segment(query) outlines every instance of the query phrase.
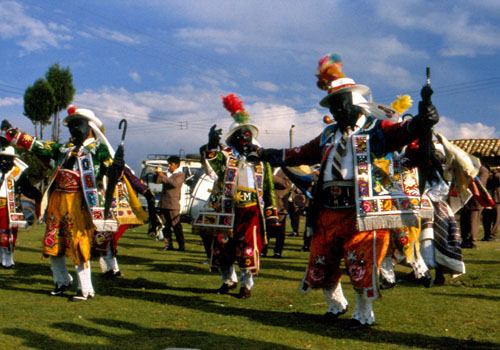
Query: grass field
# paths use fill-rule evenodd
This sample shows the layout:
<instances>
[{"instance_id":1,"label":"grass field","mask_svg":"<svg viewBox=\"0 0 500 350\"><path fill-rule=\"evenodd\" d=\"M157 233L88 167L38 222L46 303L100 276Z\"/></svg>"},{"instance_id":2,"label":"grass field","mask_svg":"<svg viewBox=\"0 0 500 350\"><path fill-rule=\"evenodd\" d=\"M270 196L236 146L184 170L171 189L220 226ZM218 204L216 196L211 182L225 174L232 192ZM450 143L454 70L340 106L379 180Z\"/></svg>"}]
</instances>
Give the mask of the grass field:
<instances>
[{"instance_id":1,"label":"grass field","mask_svg":"<svg viewBox=\"0 0 500 350\"><path fill-rule=\"evenodd\" d=\"M53 284L49 261L41 259L41 241L44 228L40 226L19 234L14 270L0 270L1 330L0 349L71 349L84 350L189 348L202 349L466 349L500 349L500 242L479 242L478 248L463 251L468 273L451 282L448 277L445 285L428 289L409 283L401 283L391 290L383 291L383 297L374 303L376 322L369 331L355 332L344 330L342 325L350 317L354 304L354 295L347 277L342 278L345 294L350 303L350 310L333 325L322 324L320 318L326 310L323 294L317 290L303 296L298 289L307 261L308 253L300 252L301 238L287 237L283 259L264 258L261 265L261 273L256 277L251 299L236 299L237 289L232 295L218 295L211 292L222 284L219 274L209 272L200 238L191 234L189 225L184 225L187 241L185 252L161 250L163 244L146 237L146 226L127 231L120 241L118 258L123 275L113 281L103 280L97 261L92 262L92 275L96 297L85 302L75 303L68 301L73 291L66 293L69 297L49 297ZM396 272L402 276L411 270L399 265ZM69 266L70 271L75 278L74 266Z\"/></svg>"}]
</instances>

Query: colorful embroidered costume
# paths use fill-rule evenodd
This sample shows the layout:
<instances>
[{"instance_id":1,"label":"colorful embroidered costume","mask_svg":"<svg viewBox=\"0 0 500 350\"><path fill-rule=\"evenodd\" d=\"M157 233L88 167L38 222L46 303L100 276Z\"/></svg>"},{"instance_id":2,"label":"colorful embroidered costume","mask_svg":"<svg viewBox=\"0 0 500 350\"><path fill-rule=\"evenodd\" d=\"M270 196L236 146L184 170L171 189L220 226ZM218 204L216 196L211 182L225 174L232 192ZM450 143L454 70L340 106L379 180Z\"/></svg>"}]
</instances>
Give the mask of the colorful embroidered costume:
<instances>
[{"instance_id":1,"label":"colorful embroidered costume","mask_svg":"<svg viewBox=\"0 0 500 350\"><path fill-rule=\"evenodd\" d=\"M216 216L220 222L224 222L229 229L215 236L211 262L214 267L218 267L232 265L236 258L240 269L247 270L252 274L258 273L260 263L259 258L265 239L265 219L275 213L274 187L272 183L272 170L268 163L249 164L243 156L237 157L230 147L217 152L207 152L205 156L207 166L216 174L218 179L214 186L213 194L210 202L215 211L221 215Z\"/></svg>"},{"instance_id":2,"label":"colorful embroidered costume","mask_svg":"<svg viewBox=\"0 0 500 350\"><path fill-rule=\"evenodd\" d=\"M46 191L42 200L41 211L46 223L46 231L43 242L43 255L50 258L56 288L50 295L61 295L64 290L72 284L72 278L66 269L65 256L71 258L76 266L81 294L81 300L94 296L90 270L91 247L94 243L95 251L108 252L109 244L116 232L122 233L129 224L142 222L134 216L129 200L135 196L125 176L116 187L112 213L109 217L104 218L104 176L113 162L112 149L102 131L102 123L91 110L69 107L68 116L62 121L69 129L73 139L78 147L72 143L62 144L56 142L40 140L11 128L8 132L14 145L37 155L52 159L56 162L56 168L51 177ZM115 257L110 253L105 253L109 261ZM108 261L102 261L101 266L108 265ZM120 223L122 228L118 230Z\"/></svg>"},{"instance_id":3,"label":"colorful embroidered costume","mask_svg":"<svg viewBox=\"0 0 500 350\"><path fill-rule=\"evenodd\" d=\"M245 112L242 103L235 94L231 94L223 98L224 105L231 113L235 121L231 126L226 136L227 146L219 145L221 130L215 130L215 124L209 132L209 143L200 150L205 161L205 172L216 181L208 210L203 210L193 224L194 230L200 233L214 235L211 258L211 265L220 268L224 285L216 292L223 294L236 287L237 279L234 266L236 260L240 268L240 298L250 298L253 281L253 275L258 273L260 264L260 254L266 239L266 223L277 223L277 215L275 203L272 173L270 165L257 159L254 150L258 147L253 144L258 134L258 127L248 123L249 115Z\"/></svg>"},{"instance_id":4,"label":"colorful embroidered costume","mask_svg":"<svg viewBox=\"0 0 500 350\"><path fill-rule=\"evenodd\" d=\"M27 222L22 210L20 200L20 195L22 194L31 199L35 200L38 207L42 197L40 192L29 181L24 172L28 166L18 158L12 147L5 147L0 150L0 160L2 163L0 166L0 255L0 261L3 268L10 268L14 265L13 254L17 238L18 228L27 226ZM9 163L4 169L3 162L6 157L11 159Z\"/></svg>"},{"instance_id":5,"label":"colorful embroidered costume","mask_svg":"<svg viewBox=\"0 0 500 350\"><path fill-rule=\"evenodd\" d=\"M439 119L434 106L430 106L410 122L395 123L399 115L395 110L370 102L370 90L367 86L355 84L353 80L344 76L341 71L342 63L337 55L327 55L320 59L317 73L318 87L328 90L328 95L320 102L321 106L329 108L336 122L325 129L323 133L303 146L284 150L263 149L258 152L264 160L270 161L273 166L320 165L319 178L313 191L313 201L308 210L307 226L311 228L312 236L308 266L301 288L304 293L313 288L323 288L328 304L326 319L334 319L347 311L347 301L343 295L340 283L341 272L340 263L344 260L351 282L356 291L356 305L352 316L353 328L371 324L375 321L371 301L379 296L378 284L378 270L389 246L391 229L409 226L418 226L420 211L425 206L432 208L430 201L421 201L417 182L410 172L404 172L399 164L393 158L392 153L418 138L417 125L421 124L427 128Z\"/></svg>"}]
</instances>

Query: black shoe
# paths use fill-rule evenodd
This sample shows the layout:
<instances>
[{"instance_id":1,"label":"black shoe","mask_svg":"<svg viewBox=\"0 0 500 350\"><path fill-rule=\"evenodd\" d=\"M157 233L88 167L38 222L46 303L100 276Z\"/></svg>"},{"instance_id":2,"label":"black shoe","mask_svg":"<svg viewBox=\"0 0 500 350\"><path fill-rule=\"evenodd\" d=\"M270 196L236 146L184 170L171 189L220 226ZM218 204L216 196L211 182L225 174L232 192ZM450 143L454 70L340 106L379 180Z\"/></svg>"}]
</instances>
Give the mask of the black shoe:
<instances>
[{"instance_id":1,"label":"black shoe","mask_svg":"<svg viewBox=\"0 0 500 350\"><path fill-rule=\"evenodd\" d=\"M389 282L384 277L381 281L379 288L382 290L385 290L393 288L396 284L396 282Z\"/></svg>"},{"instance_id":2,"label":"black shoe","mask_svg":"<svg viewBox=\"0 0 500 350\"><path fill-rule=\"evenodd\" d=\"M273 258L281 258L281 253L275 252L273 256Z\"/></svg>"},{"instance_id":3,"label":"black shoe","mask_svg":"<svg viewBox=\"0 0 500 350\"><path fill-rule=\"evenodd\" d=\"M218 289L216 291L217 294L228 294L229 291L237 288L237 283L234 283L230 285L226 283L223 283L221 287Z\"/></svg>"},{"instance_id":4,"label":"black shoe","mask_svg":"<svg viewBox=\"0 0 500 350\"><path fill-rule=\"evenodd\" d=\"M321 321L324 323L332 323L337 321L339 317L347 312L348 308L346 305L346 309L338 313L328 312L327 312L321 317Z\"/></svg>"},{"instance_id":5,"label":"black shoe","mask_svg":"<svg viewBox=\"0 0 500 350\"><path fill-rule=\"evenodd\" d=\"M359 320L355 319L350 319L349 324L348 322L347 329L350 330L355 331L370 328L370 324L362 324Z\"/></svg>"},{"instance_id":6,"label":"black shoe","mask_svg":"<svg viewBox=\"0 0 500 350\"><path fill-rule=\"evenodd\" d=\"M113 279L113 278L121 276L121 272L120 271L116 271L110 270L101 275L102 278L109 279Z\"/></svg>"},{"instance_id":7,"label":"black shoe","mask_svg":"<svg viewBox=\"0 0 500 350\"><path fill-rule=\"evenodd\" d=\"M63 285L59 287L56 285L55 289L52 291L50 293L51 296L63 296L64 291L70 287L72 285L70 284L68 285Z\"/></svg>"},{"instance_id":8,"label":"black shoe","mask_svg":"<svg viewBox=\"0 0 500 350\"><path fill-rule=\"evenodd\" d=\"M480 240L482 241L494 241L494 238L490 237L484 237L484 238Z\"/></svg>"},{"instance_id":9,"label":"black shoe","mask_svg":"<svg viewBox=\"0 0 500 350\"><path fill-rule=\"evenodd\" d=\"M2 268L5 269L12 269L14 265L7 266L2 264Z\"/></svg>"},{"instance_id":10,"label":"black shoe","mask_svg":"<svg viewBox=\"0 0 500 350\"><path fill-rule=\"evenodd\" d=\"M432 277L430 273L429 272L427 276L427 274L423 277L421 279L423 284L425 288L429 288L433 286L433 282L434 282Z\"/></svg>"},{"instance_id":11,"label":"black shoe","mask_svg":"<svg viewBox=\"0 0 500 350\"><path fill-rule=\"evenodd\" d=\"M286 236L293 237L298 237L298 233L296 232L294 232L289 234Z\"/></svg>"},{"instance_id":12,"label":"black shoe","mask_svg":"<svg viewBox=\"0 0 500 350\"><path fill-rule=\"evenodd\" d=\"M402 277L403 280L405 281L414 283L417 282L417 277L416 279L415 274L413 271L409 273Z\"/></svg>"},{"instance_id":13,"label":"black shoe","mask_svg":"<svg viewBox=\"0 0 500 350\"><path fill-rule=\"evenodd\" d=\"M173 246L166 246L162 249L165 251L169 251L174 250Z\"/></svg>"},{"instance_id":14,"label":"black shoe","mask_svg":"<svg viewBox=\"0 0 500 350\"><path fill-rule=\"evenodd\" d=\"M304 246L302 247L301 247L300 251L305 252L309 252L309 247L308 246Z\"/></svg>"},{"instance_id":15,"label":"black shoe","mask_svg":"<svg viewBox=\"0 0 500 350\"><path fill-rule=\"evenodd\" d=\"M184 252L185 251L185 247L183 246L181 247L180 248L179 246L178 251Z\"/></svg>"},{"instance_id":16,"label":"black shoe","mask_svg":"<svg viewBox=\"0 0 500 350\"><path fill-rule=\"evenodd\" d=\"M466 249L476 248L476 244L471 242L462 242L461 247L461 248Z\"/></svg>"},{"instance_id":17,"label":"black shoe","mask_svg":"<svg viewBox=\"0 0 500 350\"><path fill-rule=\"evenodd\" d=\"M251 290L244 286L240 288L240 293L239 291L238 298L241 299L247 299L251 297Z\"/></svg>"},{"instance_id":18,"label":"black shoe","mask_svg":"<svg viewBox=\"0 0 500 350\"><path fill-rule=\"evenodd\" d=\"M441 275L440 277L439 275L434 279L433 284L439 286L444 285L445 281L445 280L444 276Z\"/></svg>"}]
</instances>

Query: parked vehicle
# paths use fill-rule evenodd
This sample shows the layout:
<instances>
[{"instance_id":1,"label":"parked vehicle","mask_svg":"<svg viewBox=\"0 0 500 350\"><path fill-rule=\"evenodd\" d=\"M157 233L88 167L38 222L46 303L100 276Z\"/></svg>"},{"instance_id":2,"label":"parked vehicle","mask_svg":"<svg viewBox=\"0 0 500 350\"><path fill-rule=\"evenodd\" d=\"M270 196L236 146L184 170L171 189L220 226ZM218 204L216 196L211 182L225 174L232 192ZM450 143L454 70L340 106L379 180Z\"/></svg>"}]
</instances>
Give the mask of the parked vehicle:
<instances>
[{"instance_id":1,"label":"parked vehicle","mask_svg":"<svg viewBox=\"0 0 500 350\"><path fill-rule=\"evenodd\" d=\"M181 157L180 166L185 175L185 180L181 190L181 218L182 222L191 223L208 199L212 189L214 181L205 174L201 162L200 155L196 154L187 154L185 157ZM147 158L141 162L141 169L140 178L154 193L157 206L162 190L162 184L155 184L156 176L155 168L167 172L167 158L171 155L165 154L149 154ZM140 194L139 199L143 208L147 207L146 199Z\"/></svg>"}]
</instances>

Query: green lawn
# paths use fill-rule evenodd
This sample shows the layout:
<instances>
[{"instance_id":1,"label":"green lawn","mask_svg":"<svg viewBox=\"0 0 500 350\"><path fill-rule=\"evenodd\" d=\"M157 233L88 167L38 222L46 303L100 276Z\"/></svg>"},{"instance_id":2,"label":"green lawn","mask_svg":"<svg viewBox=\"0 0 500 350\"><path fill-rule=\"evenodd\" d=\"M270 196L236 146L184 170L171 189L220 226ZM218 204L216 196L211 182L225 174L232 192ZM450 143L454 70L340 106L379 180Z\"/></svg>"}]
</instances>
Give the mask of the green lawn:
<instances>
[{"instance_id":1,"label":"green lawn","mask_svg":"<svg viewBox=\"0 0 500 350\"><path fill-rule=\"evenodd\" d=\"M189 225L184 225L187 240L186 252L161 251L163 244L147 237L145 226L127 231L119 243L119 260L122 276L113 281L102 280L97 260L91 263L96 298L75 304L65 297L51 297L47 294L53 289L49 260L41 261L41 241L44 226L20 233L15 257L16 265L13 270L0 270L1 332L0 349L164 349L170 347L206 349L459 349L500 349L500 242L479 242L478 248L465 250L466 274L439 287L426 288L408 283L398 284L394 289L383 292L383 297L374 303L376 323L368 332L348 332L341 326L350 317L354 304L354 295L347 277L343 277L344 292L350 303L350 310L334 325L321 324L320 319L326 308L322 291L315 291L303 296L298 289L307 261L308 253L300 252L301 238L287 237L283 259L264 258L249 300L236 299L237 289L232 295L217 295L211 292L222 284L219 274L209 272L200 238L191 234ZM409 273L409 268L397 266L398 275ZM75 278L73 266L69 269Z\"/></svg>"}]
</instances>

